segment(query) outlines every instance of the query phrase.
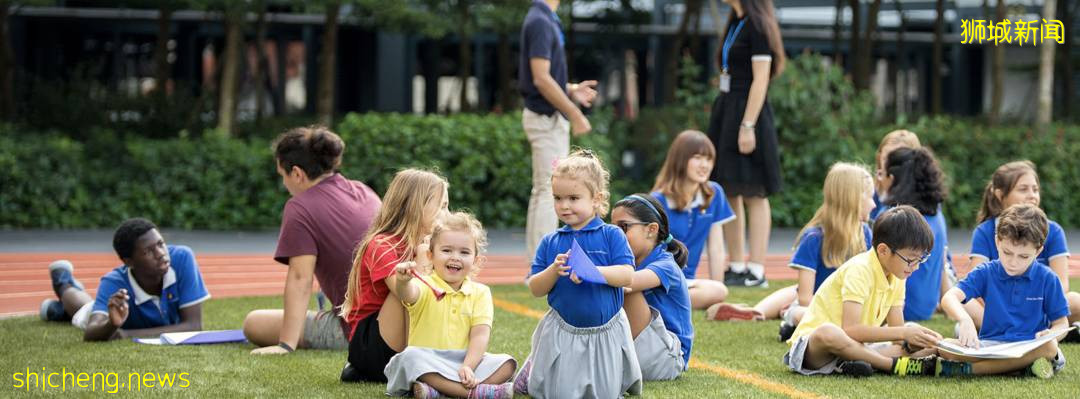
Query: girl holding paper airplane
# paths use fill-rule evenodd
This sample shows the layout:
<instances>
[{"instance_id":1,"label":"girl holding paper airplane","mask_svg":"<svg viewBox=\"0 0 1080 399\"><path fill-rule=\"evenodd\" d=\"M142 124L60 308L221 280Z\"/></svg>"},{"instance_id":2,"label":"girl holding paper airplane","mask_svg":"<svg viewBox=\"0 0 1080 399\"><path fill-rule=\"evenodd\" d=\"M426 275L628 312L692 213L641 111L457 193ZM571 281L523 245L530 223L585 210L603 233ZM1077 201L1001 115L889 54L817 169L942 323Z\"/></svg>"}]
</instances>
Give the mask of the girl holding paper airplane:
<instances>
[{"instance_id":1,"label":"girl holding paper airplane","mask_svg":"<svg viewBox=\"0 0 1080 399\"><path fill-rule=\"evenodd\" d=\"M388 395L399 396L411 393L417 398L433 398L446 396L464 398L511 399L513 395L510 380L517 365L510 355L486 353L492 329L493 305L490 288L472 280L481 265L487 241L482 225L469 213L457 212L440 218L432 231L428 253L429 264L408 261L397 264L394 270L396 290L409 315L408 348L393 357L385 368Z\"/></svg>"},{"instance_id":2,"label":"girl holding paper airplane","mask_svg":"<svg viewBox=\"0 0 1080 399\"><path fill-rule=\"evenodd\" d=\"M633 194L615 203L611 222L624 231L630 244L637 266L629 293L625 294L624 309L628 318L643 377L646 381L675 379L685 371L689 362L694 332L691 320L691 302L682 268L686 266L687 248L670 234L667 216L658 200L647 194Z\"/></svg>"},{"instance_id":3,"label":"girl holding paper airplane","mask_svg":"<svg viewBox=\"0 0 1080 399\"><path fill-rule=\"evenodd\" d=\"M533 335L531 353L515 379L514 391L538 398L620 397L624 392L640 395L642 384L642 372L639 365L627 317L623 310L624 288L632 284L635 258L623 230L602 221L608 210L610 175L596 155L588 150L581 149L558 161L554 168L551 183L556 215L565 226L545 236L539 244L527 283L534 296L546 296L551 308L539 323ZM594 268L605 283L583 281L571 268ZM569 263L571 259L581 262L585 257L587 265ZM570 249L578 245L578 254L572 256Z\"/></svg>"},{"instance_id":4,"label":"girl holding paper airplane","mask_svg":"<svg viewBox=\"0 0 1080 399\"><path fill-rule=\"evenodd\" d=\"M396 174L383 197L383 204L359 247L349 276L347 292L340 313L351 329L348 359L340 378L345 382L366 381L386 382L384 368L391 358L406 348L406 315L395 282L394 268L401 262L412 260L426 264L428 252L425 237L429 235L439 214L445 212L448 206L447 181L437 173L416 169L405 169Z\"/></svg>"}]
</instances>

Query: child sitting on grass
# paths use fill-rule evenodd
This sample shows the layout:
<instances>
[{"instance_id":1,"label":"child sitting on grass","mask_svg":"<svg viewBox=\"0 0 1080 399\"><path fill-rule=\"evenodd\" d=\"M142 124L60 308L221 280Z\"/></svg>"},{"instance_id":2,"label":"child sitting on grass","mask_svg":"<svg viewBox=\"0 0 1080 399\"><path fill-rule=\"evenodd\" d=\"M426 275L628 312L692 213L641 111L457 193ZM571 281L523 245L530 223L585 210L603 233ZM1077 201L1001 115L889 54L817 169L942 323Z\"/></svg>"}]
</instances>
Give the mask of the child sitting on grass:
<instances>
[{"instance_id":1,"label":"child sitting on grass","mask_svg":"<svg viewBox=\"0 0 1080 399\"><path fill-rule=\"evenodd\" d=\"M857 376L871 375L875 369L903 376L915 374L952 375L961 364L933 357L934 347L943 336L918 324L904 324L903 311L905 292L905 279L917 269L933 247L933 234L921 214L913 207L902 205L890 209L881 214L873 225L871 250L852 257L824 281L811 300L808 310L789 341L790 348L782 360L791 370L804 375L842 373Z\"/></svg>"},{"instance_id":2,"label":"child sitting on grass","mask_svg":"<svg viewBox=\"0 0 1080 399\"><path fill-rule=\"evenodd\" d=\"M998 217L995 229L995 241L999 259L986 262L973 269L957 286L950 289L943 299L943 308L951 319L958 320L956 328L959 344L970 347L995 345L1000 343L1030 340L1068 327L1069 307L1057 277L1052 270L1036 260L1046 241L1049 228L1047 217L1037 206L1030 204L1012 205ZM1028 368L1030 373L1041 378L1050 378L1065 365L1065 359L1056 341L1052 340L1019 358L1011 359L978 359L942 352L943 357L966 362L964 369L968 374L1000 374ZM985 301L982 328L977 333L975 324L961 304L980 297Z\"/></svg>"},{"instance_id":3,"label":"child sitting on grass","mask_svg":"<svg viewBox=\"0 0 1080 399\"><path fill-rule=\"evenodd\" d=\"M386 366L387 395L405 395L412 392L417 399L443 397L507 399L513 396L510 380L516 367L515 361L508 355L486 353L490 338L493 318L493 305L490 288L472 280L483 260L482 254L486 245L486 235L480 223L470 214L458 212L442 217L434 228L427 248L422 244L417 251L429 253L430 265L409 261L398 264L395 268L397 291L409 314L408 348L394 356ZM413 273L430 271L434 272L419 278L426 281L415 281Z\"/></svg>"},{"instance_id":4,"label":"child sitting on grass","mask_svg":"<svg viewBox=\"0 0 1080 399\"><path fill-rule=\"evenodd\" d=\"M73 325L84 330L84 341L98 341L134 337L155 337L168 332L198 331L202 329L202 303L210 298L191 249L184 246L167 246L154 223L142 218L132 218L124 221L116 230L112 246L124 264L103 275L94 300L85 291L83 285L73 277L73 266L66 259L53 262L49 267L53 288L60 300L48 299L42 303L41 318L47 321L70 321Z\"/></svg>"}]
</instances>

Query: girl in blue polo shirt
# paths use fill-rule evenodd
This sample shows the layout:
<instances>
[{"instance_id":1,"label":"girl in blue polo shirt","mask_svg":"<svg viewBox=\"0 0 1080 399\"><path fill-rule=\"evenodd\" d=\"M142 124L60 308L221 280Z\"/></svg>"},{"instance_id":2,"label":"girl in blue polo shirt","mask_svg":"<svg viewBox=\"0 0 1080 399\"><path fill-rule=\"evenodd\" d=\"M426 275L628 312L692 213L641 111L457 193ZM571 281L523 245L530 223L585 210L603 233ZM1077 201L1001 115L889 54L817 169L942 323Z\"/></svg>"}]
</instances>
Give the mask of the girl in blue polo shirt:
<instances>
[{"instance_id":1,"label":"girl in blue polo shirt","mask_svg":"<svg viewBox=\"0 0 1080 399\"><path fill-rule=\"evenodd\" d=\"M927 148L899 148L889 153L885 163L884 176L880 181L885 204L889 206L910 205L919 211L929 225L934 235L934 244L932 250L925 256L917 270L906 279L906 287L904 311L904 319L908 321L919 321L929 319L938 307L942 293L942 284L946 268L948 244L946 222L941 206L947 195L944 177L938 162Z\"/></svg>"},{"instance_id":2,"label":"girl in blue polo shirt","mask_svg":"<svg viewBox=\"0 0 1080 399\"><path fill-rule=\"evenodd\" d=\"M607 213L609 196L608 187L610 176L596 156L590 150L578 150L555 165L551 181L555 210L559 219L565 226L545 236L539 244L527 284L534 296L546 296L551 309L540 321L533 335L531 353L514 382L515 391L538 398L618 397L625 393L640 394L642 377L623 304L624 299L623 288L630 285L633 279L634 256L623 232L617 227L604 223L601 217ZM567 263L570 251L576 241L607 284L582 281Z\"/></svg>"},{"instance_id":3,"label":"girl in blue polo shirt","mask_svg":"<svg viewBox=\"0 0 1080 399\"><path fill-rule=\"evenodd\" d=\"M973 232L970 258L972 267L998 258L998 251L994 239L994 233L997 219L1004 210L1015 204L1031 204L1038 207L1041 199L1039 181L1035 166L1032 162L1024 160L1006 163L997 168L985 188L982 202L976 222L977 226ZM1037 255L1036 262L1050 268L1058 277L1069 304L1070 312L1069 323L1080 322L1080 293L1069 291L1069 253L1064 231L1059 224L1051 220L1043 250ZM982 314L982 306L975 301L969 301L965 306L977 326L981 326ZM1069 335L1068 341L1080 341L1080 336L1075 333Z\"/></svg>"},{"instance_id":4,"label":"girl in blue polo shirt","mask_svg":"<svg viewBox=\"0 0 1080 399\"><path fill-rule=\"evenodd\" d=\"M687 280L693 309L705 309L726 299L729 290L721 280L725 274L724 260L726 256L722 225L735 219L735 215L728 203L724 191L718 183L709 180L715 161L715 148L707 136L699 131L688 130L679 134L671 144L664 163L653 187L651 195L657 199L668 217L672 236L685 244L688 250L687 261L683 273ZM696 278L699 261L707 248L708 257L707 278ZM752 318L757 315L744 312L741 317Z\"/></svg>"},{"instance_id":5,"label":"girl in blue polo shirt","mask_svg":"<svg viewBox=\"0 0 1080 399\"><path fill-rule=\"evenodd\" d=\"M853 256L866 251L871 248L871 229L866 223L874 206L872 195L874 188L871 176L865 168L855 164L839 162L832 165L823 184L823 201L811 220L803 227L795 244L794 254L788 266L798 271L798 284L778 290L755 305L756 309L770 319L779 317L783 319L780 328L780 342L786 342L797 327L814 294L825 280L840 266Z\"/></svg>"},{"instance_id":6,"label":"girl in blue polo shirt","mask_svg":"<svg viewBox=\"0 0 1080 399\"><path fill-rule=\"evenodd\" d=\"M634 194L616 203L612 212L612 223L624 231L635 258L636 268L630 293L626 295L624 306L629 322L643 377L646 381L675 379L685 371L689 361L693 337L693 327L691 321L691 304L682 269L686 264L687 248L670 234L667 217L658 201L647 194Z\"/></svg>"}]
</instances>

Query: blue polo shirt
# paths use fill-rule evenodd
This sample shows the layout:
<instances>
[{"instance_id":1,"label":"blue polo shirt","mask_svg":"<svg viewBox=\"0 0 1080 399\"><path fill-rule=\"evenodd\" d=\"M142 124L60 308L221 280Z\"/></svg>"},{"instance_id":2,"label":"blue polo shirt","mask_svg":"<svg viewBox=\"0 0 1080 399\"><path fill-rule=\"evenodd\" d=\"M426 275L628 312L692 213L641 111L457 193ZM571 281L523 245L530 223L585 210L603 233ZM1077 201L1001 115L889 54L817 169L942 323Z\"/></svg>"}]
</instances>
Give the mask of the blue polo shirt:
<instances>
[{"instance_id":1,"label":"blue polo shirt","mask_svg":"<svg viewBox=\"0 0 1080 399\"><path fill-rule=\"evenodd\" d=\"M874 207L871 211L869 215L869 220L872 222L876 220L878 216L890 207L882 202L876 190L873 194Z\"/></svg>"},{"instance_id":2,"label":"blue polo shirt","mask_svg":"<svg viewBox=\"0 0 1080 399\"><path fill-rule=\"evenodd\" d=\"M684 276L688 279L694 279L701 256L708 239L709 231L713 224L724 223L734 220L735 215L726 199L724 191L718 183L712 181L708 183L715 193L710 203L703 209L702 198L699 194L687 209L674 209L674 204L667 199L662 192L656 191L651 193L662 205L668 217L670 234L676 239L684 243L688 249L687 265L683 270ZM714 245L723 245L723 243L714 243Z\"/></svg>"},{"instance_id":3,"label":"blue polo shirt","mask_svg":"<svg viewBox=\"0 0 1080 399\"><path fill-rule=\"evenodd\" d=\"M926 262L922 263L916 271L906 279L906 293L904 309L904 318L908 321L929 320L939 304L941 292L941 279L947 257L948 242L946 220L939 204L936 215L922 215L929 225L934 237L933 247Z\"/></svg>"},{"instance_id":4,"label":"blue polo shirt","mask_svg":"<svg viewBox=\"0 0 1080 399\"><path fill-rule=\"evenodd\" d=\"M128 266L122 265L114 269L102 277L92 309L92 313L100 313L108 315L108 302L110 297L120 289L127 289L129 296L129 314L121 329L137 329L158 327L180 323L179 310L205 301L211 297L204 284L192 250L185 246L169 246L170 266L163 278L163 285L160 297L151 295L138 285Z\"/></svg>"},{"instance_id":5,"label":"blue polo shirt","mask_svg":"<svg viewBox=\"0 0 1080 399\"><path fill-rule=\"evenodd\" d=\"M565 226L543 237L538 247L532 264L530 276L543 271L553 263L557 255L569 251L575 238L592 262L598 266L625 265L635 265L635 259L623 231L615 226L604 223L600 217L596 217L580 230L574 230L569 226ZM573 283L568 276L560 276L547 296L548 304L567 322L576 327L595 327L605 324L622 309L624 297L622 288L603 284L597 284L584 281L579 284Z\"/></svg>"},{"instance_id":6,"label":"blue polo shirt","mask_svg":"<svg viewBox=\"0 0 1080 399\"><path fill-rule=\"evenodd\" d=\"M992 218L978 225L973 232L971 254L982 256L990 260L995 260L1000 257L994 240L996 228L996 218ZM1061 226L1053 221L1049 221L1049 227L1043 251L1038 254L1036 260L1041 264L1049 266L1051 260L1061 256L1070 256L1065 235Z\"/></svg>"},{"instance_id":7,"label":"blue polo shirt","mask_svg":"<svg viewBox=\"0 0 1080 399\"><path fill-rule=\"evenodd\" d=\"M655 247L643 262L644 266L639 266L638 270L650 270L658 276L660 282L659 286L644 291L643 295L647 303L658 311L664 323L667 330L673 333L679 338L683 352L684 364L688 365L691 354L691 350L694 333L691 318L691 303L686 282L681 269L675 261L672 254L666 250L666 244L662 244Z\"/></svg>"},{"instance_id":8,"label":"blue polo shirt","mask_svg":"<svg viewBox=\"0 0 1080 399\"><path fill-rule=\"evenodd\" d=\"M983 298L985 303L984 318L978 339L1011 342L1033 339L1038 332L1049 328L1052 321L1070 314L1067 301L1063 293L1058 277L1047 267L1041 267L1037 260L1020 276L1009 276L999 260L994 260L983 264L973 269L957 286L966 294L965 302L974 298Z\"/></svg>"},{"instance_id":9,"label":"blue polo shirt","mask_svg":"<svg viewBox=\"0 0 1080 399\"><path fill-rule=\"evenodd\" d=\"M542 58L550 61L549 73L561 89L565 88L568 80L567 67L564 50L564 34L557 14L542 0L534 0L526 15L522 26L520 38L520 52L518 78L518 88L523 97L524 106L531 111L544 115L550 115L556 112L556 108L544 98L533 82L533 77L529 59L534 58Z\"/></svg>"},{"instance_id":10,"label":"blue polo shirt","mask_svg":"<svg viewBox=\"0 0 1080 399\"><path fill-rule=\"evenodd\" d=\"M840 265L833 267L826 266L821 252L824 236L821 227L816 226L806 230L800 237L792 259L789 264L789 267L797 269L807 270L815 273L815 280L812 292L816 292L821 285ZM872 232L868 225L864 223L862 227L865 244L865 248L860 253L870 249L872 242Z\"/></svg>"}]
</instances>

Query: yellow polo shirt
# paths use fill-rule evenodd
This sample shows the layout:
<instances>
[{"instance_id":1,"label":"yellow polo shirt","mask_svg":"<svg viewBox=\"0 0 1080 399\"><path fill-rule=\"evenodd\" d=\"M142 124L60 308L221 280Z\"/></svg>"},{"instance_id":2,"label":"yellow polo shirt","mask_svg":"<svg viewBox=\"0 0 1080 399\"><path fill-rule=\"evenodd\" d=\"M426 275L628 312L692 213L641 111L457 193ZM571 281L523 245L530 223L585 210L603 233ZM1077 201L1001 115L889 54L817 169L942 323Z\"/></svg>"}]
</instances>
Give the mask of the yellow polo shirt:
<instances>
[{"instance_id":1,"label":"yellow polo shirt","mask_svg":"<svg viewBox=\"0 0 1080 399\"><path fill-rule=\"evenodd\" d=\"M423 279L446 293L442 300L436 300L433 291L421 282L416 282L420 291L419 299L412 305L406 305L409 315L409 327L408 345L436 349L445 349L462 350L467 349L471 327L478 325L492 325L493 317L493 304L489 287L466 278L459 290L454 290L436 274L433 273Z\"/></svg>"},{"instance_id":2,"label":"yellow polo shirt","mask_svg":"<svg viewBox=\"0 0 1080 399\"><path fill-rule=\"evenodd\" d=\"M815 329L827 323L842 327L843 303L849 301L862 304L862 313L859 319L861 324L869 326L882 326L891 307L904 305L906 281L892 276L887 277L878 259L875 251L872 249L852 257L825 280L814 295L807 311L788 343L792 344L801 336L809 335Z\"/></svg>"}]
</instances>

